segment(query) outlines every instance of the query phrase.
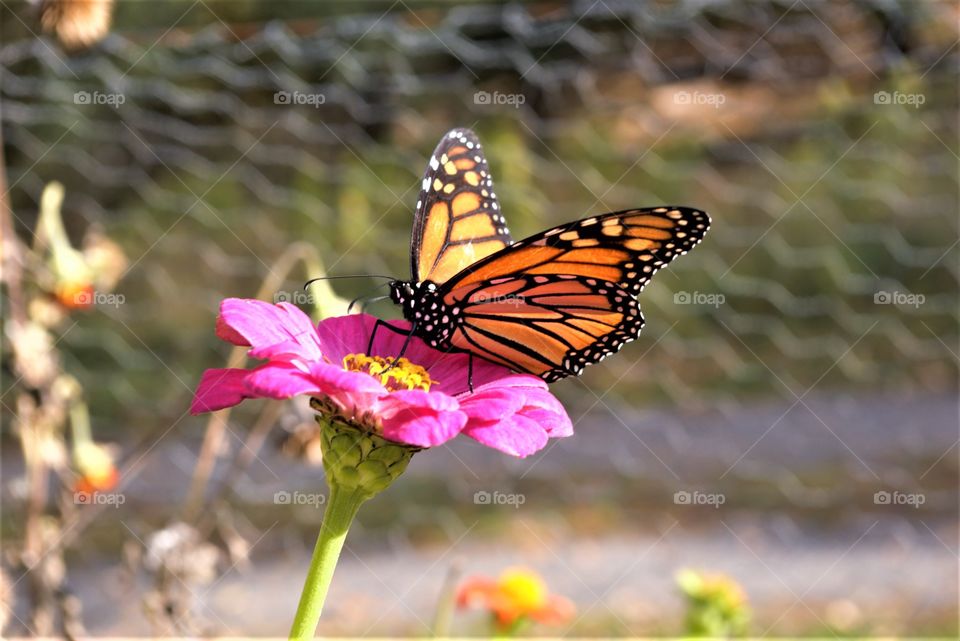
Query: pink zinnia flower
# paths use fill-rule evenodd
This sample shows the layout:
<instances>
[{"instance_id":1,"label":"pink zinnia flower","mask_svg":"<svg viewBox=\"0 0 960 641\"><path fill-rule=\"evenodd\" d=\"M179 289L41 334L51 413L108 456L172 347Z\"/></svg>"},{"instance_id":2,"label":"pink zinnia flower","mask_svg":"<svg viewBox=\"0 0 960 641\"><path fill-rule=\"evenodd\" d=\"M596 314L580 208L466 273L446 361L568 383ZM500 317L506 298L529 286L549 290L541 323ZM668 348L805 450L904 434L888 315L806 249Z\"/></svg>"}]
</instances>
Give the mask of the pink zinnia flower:
<instances>
[{"instance_id":1,"label":"pink zinnia flower","mask_svg":"<svg viewBox=\"0 0 960 641\"><path fill-rule=\"evenodd\" d=\"M402 359L388 370L408 335L409 323L397 320L389 323L396 331L380 326L367 353L376 318L363 314L324 319L316 326L298 307L285 303L274 305L259 300L229 299L222 301L216 335L234 345L250 346L249 357L268 361L254 369L209 369L203 374L190 410L195 414L231 407L248 398L286 399L303 394L327 400L340 416L391 441L421 447L437 446L462 433L488 446L522 458L543 449L549 438L572 435L572 425L567 413L542 380L473 357L473 391L468 390L468 354L439 352L412 336Z\"/></svg>"}]
</instances>

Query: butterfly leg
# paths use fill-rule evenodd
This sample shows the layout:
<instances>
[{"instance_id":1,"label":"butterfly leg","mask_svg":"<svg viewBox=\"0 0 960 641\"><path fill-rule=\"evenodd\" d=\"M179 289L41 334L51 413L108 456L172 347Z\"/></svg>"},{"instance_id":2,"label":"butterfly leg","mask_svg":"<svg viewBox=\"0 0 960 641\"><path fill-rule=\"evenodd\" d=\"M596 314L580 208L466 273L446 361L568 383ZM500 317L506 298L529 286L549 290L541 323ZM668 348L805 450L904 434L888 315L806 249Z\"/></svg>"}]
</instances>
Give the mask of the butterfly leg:
<instances>
[{"instance_id":1,"label":"butterfly leg","mask_svg":"<svg viewBox=\"0 0 960 641\"><path fill-rule=\"evenodd\" d=\"M393 357L393 361L382 373L390 370L405 353L415 332L416 324L412 324L409 332L405 332L379 319L377 319L371 333L367 348L367 354L372 355L373 346L377 331L381 326L396 333L405 333L406 337L398 354Z\"/></svg>"},{"instance_id":2,"label":"butterfly leg","mask_svg":"<svg viewBox=\"0 0 960 641\"><path fill-rule=\"evenodd\" d=\"M473 354L470 352L468 352L468 384L469 390L472 394L474 392L473 377Z\"/></svg>"},{"instance_id":3,"label":"butterfly leg","mask_svg":"<svg viewBox=\"0 0 960 641\"><path fill-rule=\"evenodd\" d=\"M403 355L415 330L414 324L409 331L402 330L380 319L376 319L374 326L370 335L367 347L366 354L372 355L373 347L377 332L380 328L384 328L395 333L405 335L406 339L397 358Z\"/></svg>"},{"instance_id":4,"label":"butterfly leg","mask_svg":"<svg viewBox=\"0 0 960 641\"><path fill-rule=\"evenodd\" d=\"M382 325L391 329L393 328L378 318L375 322L373 329L371 332L366 351L366 354L372 355L373 344L378 330Z\"/></svg>"},{"instance_id":5,"label":"butterfly leg","mask_svg":"<svg viewBox=\"0 0 960 641\"><path fill-rule=\"evenodd\" d=\"M411 340L414 335L416 328L416 323L413 323L400 350L399 354L396 356L393 362L395 364L403 356L405 352L408 347Z\"/></svg>"}]
</instances>

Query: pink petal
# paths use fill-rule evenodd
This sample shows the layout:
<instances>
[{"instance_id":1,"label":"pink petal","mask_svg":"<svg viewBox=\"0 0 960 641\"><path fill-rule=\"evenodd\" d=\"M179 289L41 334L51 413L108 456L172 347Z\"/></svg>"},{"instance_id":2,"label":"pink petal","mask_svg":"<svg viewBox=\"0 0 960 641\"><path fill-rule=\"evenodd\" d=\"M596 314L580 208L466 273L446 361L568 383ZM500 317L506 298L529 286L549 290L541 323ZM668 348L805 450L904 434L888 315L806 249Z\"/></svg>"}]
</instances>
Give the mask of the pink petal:
<instances>
[{"instance_id":1,"label":"pink petal","mask_svg":"<svg viewBox=\"0 0 960 641\"><path fill-rule=\"evenodd\" d=\"M381 322L377 328L372 347L368 352L370 338L378 319L368 314L355 314L324 319L317 328L318 339L322 350L331 362L342 362L344 356L357 353L385 357L395 357L399 354L408 335L410 323L398 320ZM426 367L417 357L427 353L443 355L428 347L420 338L412 337L404 354L411 362Z\"/></svg>"},{"instance_id":2,"label":"pink petal","mask_svg":"<svg viewBox=\"0 0 960 641\"><path fill-rule=\"evenodd\" d=\"M519 456L526 456L542 448L549 436L560 437L572 434L572 424L562 405L548 390L546 383L538 378L523 373L502 378L479 388L472 394L466 394L459 399L463 410L468 416L468 423L462 432L489 446Z\"/></svg>"},{"instance_id":3,"label":"pink petal","mask_svg":"<svg viewBox=\"0 0 960 641\"><path fill-rule=\"evenodd\" d=\"M565 437L573 435L573 426L569 416L560 401L548 391L544 389L526 389L524 396L524 407L520 412L520 414L535 421L547 432L550 437Z\"/></svg>"},{"instance_id":4,"label":"pink petal","mask_svg":"<svg viewBox=\"0 0 960 641\"><path fill-rule=\"evenodd\" d=\"M466 426L463 433L483 444L506 453L523 458L540 450L548 443L548 435L545 429L529 418L521 415L515 415L502 420Z\"/></svg>"},{"instance_id":5,"label":"pink petal","mask_svg":"<svg viewBox=\"0 0 960 641\"><path fill-rule=\"evenodd\" d=\"M468 365L469 355L457 351L444 352L431 348L420 338L412 337L403 355L413 363L427 369L435 383L431 389L454 396L468 391ZM321 350L330 362L339 363L349 353L368 353L368 347L377 319L367 314L357 314L326 319L318 325L317 334ZM378 326L368 355L386 357L394 357L399 355L409 333L410 323L406 321L397 320L386 323L391 327ZM473 357L473 382L475 388L511 375L510 369Z\"/></svg>"},{"instance_id":6,"label":"pink petal","mask_svg":"<svg viewBox=\"0 0 960 641\"><path fill-rule=\"evenodd\" d=\"M222 312L216 317L215 328L215 333L217 337L224 341L237 346L249 346L250 342L242 335L231 327L224 318ZM221 303L221 309L222 309L226 300Z\"/></svg>"},{"instance_id":7,"label":"pink petal","mask_svg":"<svg viewBox=\"0 0 960 641\"><path fill-rule=\"evenodd\" d=\"M314 395L319 393L319 387L311 375L290 363L284 362L270 362L250 371L245 381L249 398L261 398L284 399L303 394L309 394Z\"/></svg>"},{"instance_id":8,"label":"pink petal","mask_svg":"<svg viewBox=\"0 0 960 641\"><path fill-rule=\"evenodd\" d=\"M318 362L310 364L310 374L312 382L317 386L318 394L329 397L346 413L359 415L376 410L378 401L389 394L379 380L365 373L345 370L335 365Z\"/></svg>"},{"instance_id":9,"label":"pink petal","mask_svg":"<svg viewBox=\"0 0 960 641\"><path fill-rule=\"evenodd\" d=\"M460 399L461 407L471 421L478 421L482 422L493 421L503 417L512 415L522 409L524 402L524 395L508 389L499 389L495 387L478 390L473 394L469 394Z\"/></svg>"},{"instance_id":10,"label":"pink petal","mask_svg":"<svg viewBox=\"0 0 960 641\"><path fill-rule=\"evenodd\" d=\"M260 300L230 298L222 301L217 326L218 337L235 344L252 346L251 355L256 358L288 357L294 355L306 361L316 360L322 357L315 327L309 317L295 306L287 303L271 304Z\"/></svg>"},{"instance_id":11,"label":"pink petal","mask_svg":"<svg viewBox=\"0 0 960 641\"><path fill-rule=\"evenodd\" d=\"M229 368L231 369L207 369L202 375L190 408L190 413L194 415L215 411L236 405L247 397L246 388L244 382L249 371L241 369Z\"/></svg>"},{"instance_id":12,"label":"pink petal","mask_svg":"<svg viewBox=\"0 0 960 641\"><path fill-rule=\"evenodd\" d=\"M512 377L513 372L508 368L496 364L478 357L473 357L473 379L474 389L492 383L498 383L501 381ZM523 374L526 378L541 382L546 388L546 384L538 378Z\"/></svg>"},{"instance_id":13,"label":"pink petal","mask_svg":"<svg viewBox=\"0 0 960 641\"><path fill-rule=\"evenodd\" d=\"M356 314L345 316L326 318L317 326L317 338L320 348L329 361L335 363L342 363L344 356L354 353L366 353L370 334L377 319L367 314ZM381 329L377 331L387 333L389 330Z\"/></svg>"},{"instance_id":14,"label":"pink petal","mask_svg":"<svg viewBox=\"0 0 960 641\"><path fill-rule=\"evenodd\" d=\"M436 382L433 388L455 396L469 393L469 368L470 356L464 353L450 352L446 353L430 348L424 344L423 354L411 356L411 360L425 367ZM472 377L474 390L512 375L511 370L474 356L472 362Z\"/></svg>"},{"instance_id":15,"label":"pink petal","mask_svg":"<svg viewBox=\"0 0 960 641\"><path fill-rule=\"evenodd\" d=\"M432 447L443 443L455 437L460 433L467 421L466 415L458 409L459 405L455 398L436 392L425 392L421 390L410 390L392 393L381 400L379 413L382 423L382 436L387 439L421 447Z\"/></svg>"},{"instance_id":16,"label":"pink petal","mask_svg":"<svg viewBox=\"0 0 960 641\"><path fill-rule=\"evenodd\" d=\"M512 388L527 388L544 390L548 389L547 383L538 377L528 374L521 374L513 373L506 376L500 376L498 379L483 387Z\"/></svg>"},{"instance_id":17,"label":"pink petal","mask_svg":"<svg viewBox=\"0 0 960 641\"><path fill-rule=\"evenodd\" d=\"M402 320L388 321L391 328L381 327L377 328L370 355L387 357L392 356L398 356L410 331L410 323ZM430 349L421 339L413 337L403 355L416 364L427 366L415 358L424 352L424 348ZM375 318L373 323L369 323L365 336L366 340L363 347L365 351L375 323Z\"/></svg>"}]
</instances>

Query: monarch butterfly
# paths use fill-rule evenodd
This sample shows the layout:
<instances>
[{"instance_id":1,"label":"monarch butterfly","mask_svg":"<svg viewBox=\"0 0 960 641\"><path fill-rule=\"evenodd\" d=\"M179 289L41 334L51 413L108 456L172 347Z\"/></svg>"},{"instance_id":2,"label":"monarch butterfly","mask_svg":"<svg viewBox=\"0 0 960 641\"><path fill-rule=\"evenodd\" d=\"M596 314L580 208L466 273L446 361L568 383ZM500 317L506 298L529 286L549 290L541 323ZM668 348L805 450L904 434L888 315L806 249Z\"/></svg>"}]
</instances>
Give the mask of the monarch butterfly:
<instances>
[{"instance_id":1,"label":"monarch butterfly","mask_svg":"<svg viewBox=\"0 0 960 641\"><path fill-rule=\"evenodd\" d=\"M637 337L644 323L636 297L655 272L700 242L710 225L709 215L696 209L668 206L617 211L565 224L516 242L512 240L493 189L489 168L475 133L460 127L447 133L435 149L425 172L415 212L411 251L411 281L394 280L389 283L391 301L401 306L405 318L411 323L410 334L419 336L436 349L466 352L521 372L537 375L549 382L581 374L585 366L600 361Z\"/></svg>"}]
</instances>

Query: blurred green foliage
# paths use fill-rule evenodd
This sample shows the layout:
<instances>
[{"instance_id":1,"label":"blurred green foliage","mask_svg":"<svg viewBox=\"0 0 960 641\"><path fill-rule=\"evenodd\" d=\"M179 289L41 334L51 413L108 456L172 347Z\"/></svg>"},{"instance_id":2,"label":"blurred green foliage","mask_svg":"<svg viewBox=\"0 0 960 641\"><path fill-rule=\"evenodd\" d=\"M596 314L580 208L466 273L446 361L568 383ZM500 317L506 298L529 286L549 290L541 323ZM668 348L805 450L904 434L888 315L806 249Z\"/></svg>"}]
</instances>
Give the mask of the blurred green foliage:
<instances>
[{"instance_id":1,"label":"blurred green foliage","mask_svg":"<svg viewBox=\"0 0 960 641\"><path fill-rule=\"evenodd\" d=\"M709 575L689 569L679 571L676 577L677 584L686 601L685 633L696 637L725 638L746 636L750 615L743 589L731 578L721 575Z\"/></svg>"}]
</instances>

